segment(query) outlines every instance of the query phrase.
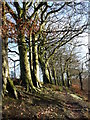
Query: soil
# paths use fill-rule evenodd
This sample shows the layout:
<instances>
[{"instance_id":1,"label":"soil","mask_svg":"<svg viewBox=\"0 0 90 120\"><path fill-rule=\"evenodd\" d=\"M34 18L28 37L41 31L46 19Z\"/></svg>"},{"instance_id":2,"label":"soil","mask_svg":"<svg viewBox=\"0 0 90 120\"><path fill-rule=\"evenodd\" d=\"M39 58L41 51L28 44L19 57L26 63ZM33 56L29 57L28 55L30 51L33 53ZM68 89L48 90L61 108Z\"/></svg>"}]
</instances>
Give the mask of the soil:
<instances>
[{"instance_id":1,"label":"soil","mask_svg":"<svg viewBox=\"0 0 90 120\"><path fill-rule=\"evenodd\" d=\"M68 89L64 87L60 87L53 85L46 85L41 88L41 91L40 91L36 93L35 92L29 93L26 92L23 87L19 86L17 86L17 90L19 91L19 99L15 99L11 96L10 95L6 95L3 99L2 103L2 120L74 120L89 120L90 118L90 103L87 98L84 92L84 90L82 94L80 93L76 93L75 88Z\"/></svg>"}]
</instances>

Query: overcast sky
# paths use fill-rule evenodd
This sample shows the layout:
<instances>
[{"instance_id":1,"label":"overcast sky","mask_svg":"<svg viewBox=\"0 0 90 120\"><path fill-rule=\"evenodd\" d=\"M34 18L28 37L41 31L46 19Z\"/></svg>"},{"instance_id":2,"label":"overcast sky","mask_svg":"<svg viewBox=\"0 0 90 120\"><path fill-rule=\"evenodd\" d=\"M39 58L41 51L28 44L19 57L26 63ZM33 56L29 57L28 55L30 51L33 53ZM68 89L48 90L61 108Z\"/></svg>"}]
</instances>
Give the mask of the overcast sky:
<instances>
[{"instance_id":1,"label":"overcast sky","mask_svg":"<svg viewBox=\"0 0 90 120\"><path fill-rule=\"evenodd\" d=\"M82 56L83 56L87 55L85 54L88 53L88 46L83 46L88 44L88 34L87 33L83 33L82 36L84 37L77 38L83 43L81 44L85 44L81 46L83 47L80 47L80 49Z\"/></svg>"}]
</instances>

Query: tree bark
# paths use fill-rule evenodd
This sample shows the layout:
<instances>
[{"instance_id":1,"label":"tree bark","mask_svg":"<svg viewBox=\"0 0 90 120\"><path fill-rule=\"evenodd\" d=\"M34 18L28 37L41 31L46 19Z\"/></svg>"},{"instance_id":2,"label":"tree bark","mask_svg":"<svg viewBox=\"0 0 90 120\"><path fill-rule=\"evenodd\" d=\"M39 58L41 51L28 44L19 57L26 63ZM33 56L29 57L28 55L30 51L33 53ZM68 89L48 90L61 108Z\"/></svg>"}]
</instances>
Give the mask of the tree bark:
<instances>
[{"instance_id":1,"label":"tree bark","mask_svg":"<svg viewBox=\"0 0 90 120\"><path fill-rule=\"evenodd\" d=\"M48 66L49 77L50 81L50 84L53 84L51 71Z\"/></svg>"},{"instance_id":2,"label":"tree bark","mask_svg":"<svg viewBox=\"0 0 90 120\"><path fill-rule=\"evenodd\" d=\"M79 72L79 76L80 82L81 90L83 90L83 85L82 78L82 74L83 73Z\"/></svg>"},{"instance_id":3,"label":"tree bark","mask_svg":"<svg viewBox=\"0 0 90 120\"><path fill-rule=\"evenodd\" d=\"M24 25L26 17L26 4L24 1L23 6L23 11L19 5L18 7L18 3L14 3L16 8L18 12L18 20L16 21L17 23L17 27L16 25L17 30L18 40L18 48L20 56L20 64L21 78L23 85L25 85L28 92L30 88L32 91L32 89L35 90L35 88L32 81L31 75L30 66L27 54L27 44L25 38L25 25Z\"/></svg>"},{"instance_id":4,"label":"tree bark","mask_svg":"<svg viewBox=\"0 0 90 120\"><path fill-rule=\"evenodd\" d=\"M54 79L54 84L57 85L57 80L55 68L53 65L52 72Z\"/></svg>"},{"instance_id":5,"label":"tree bark","mask_svg":"<svg viewBox=\"0 0 90 120\"><path fill-rule=\"evenodd\" d=\"M33 59L33 83L35 87L38 87L38 84L40 87L40 83L39 72L39 66L38 53L38 40L37 35L34 35L33 39L32 40L32 45Z\"/></svg>"},{"instance_id":6,"label":"tree bark","mask_svg":"<svg viewBox=\"0 0 90 120\"><path fill-rule=\"evenodd\" d=\"M70 83L68 70L67 71L67 86L69 89L70 85L69 83Z\"/></svg>"},{"instance_id":7,"label":"tree bark","mask_svg":"<svg viewBox=\"0 0 90 120\"><path fill-rule=\"evenodd\" d=\"M8 39L7 34L8 36L8 32L7 29L5 33L4 28L1 29L3 29L2 34L3 34L2 39L2 75L3 87L3 91L2 95L3 93L3 97L8 90L9 94L10 92L11 94L11 88L13 92L12 91L12 95L13 93L16 98L18 98L18 97L17 93L16 88L13 83L13 82L10 78L9 72L8 59ZM2 5L2 15L3 21L2 22L2 26L6 26L7 25L6 21L5 8L5 2L3 2Z\"/></svg>"},{"instance_id":8,"label":"tree bark","mask_svg":"<svg viewBox=\"0 0 90 120\"><path fill-rule=\"evenodd\" d=\"M27 90L28 92L30 87L30 89L34 89L34 87L32 81L30 67L27 55L27 50L25 38L25 34L23 33L22 35L21 31L18 35L19 41L18 42L18 46L20 57L20 65L21 75L21 79L23 84L26 85Z\"/></svg>"},{"instance_id":9,"label":"tree bark","mask_svg":"<svg viewBox=\"0 0 90 120\"><path fill-rule=\"evenodd\" d=\"M60 56L60 64L61 72L61 76L62 86L65 86L64 79L64 72L62 62L62 58ZM62 54L61 55L62 57Z\"/></svg>"},{"instance_id":10,"label":"tree bark","mask_svg":"<svg viewBox=\"0 0 90 120\"><path fill-rule=\"evenodd\" d=\"M64 75L62 65L61 66L61 74L62 86L65 86L64 79Z\"/></svg>"},{"instance_id":11,"label":"tree bark","mask_svg":"<svg viewBox=\"0 0 90 120\"><path fill-rule=\"evenodd\" d=\"M67 71L66 69L67 79L67 86L69 89L70 85L70 78L68 65L67 66Z\"/></svg>"},{"instance_id":12,"label":"tree bark","mask_svg":"<svg viewBox=\"0 0 90 120\"><path fill-rule=\"evenodd\" d=\"M34 86L37 86L36 82L34 82L34 78L33 67L33 51L32 47L33 49L32 42L32 32L30 32L29 39L29 44L28 42L29 46L29 61L31 74L32 81Z\"/></svg>"},{"instance_id":13,"label":"tree bark","mask_svg":"<svg viewBox=\"0 0 90 120\"><path fill-rule=\"evenodd\" d=\"M47 69L48 65L46 62L46 65L40 56L39 54L39 61L43 74L43 83L45 84L50 83L49 76L48 67Z\"/></svg>"}]
</instances>

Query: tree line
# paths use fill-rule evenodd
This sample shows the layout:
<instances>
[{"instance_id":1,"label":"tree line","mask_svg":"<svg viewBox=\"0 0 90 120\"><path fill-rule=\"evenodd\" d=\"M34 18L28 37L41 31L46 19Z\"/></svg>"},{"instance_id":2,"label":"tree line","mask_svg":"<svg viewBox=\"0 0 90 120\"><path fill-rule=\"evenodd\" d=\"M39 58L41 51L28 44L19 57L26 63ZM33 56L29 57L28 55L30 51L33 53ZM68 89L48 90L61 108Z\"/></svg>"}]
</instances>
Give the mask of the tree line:
<instances>
[{"instance_id":1,"label":"tree line","mask_svg":"<svg viewBox=\"0 0 90 120\"><path fill-rule=\"evenodd\" d=\"M41 84L39 76L39 68L40 66L42 71L43 77L43 83L45 84L49 84L47 83L58 85L62 84L63 86L65 85L64 74L66 73L67 77L67 81L66 85L69 87L70 83L70 79L73 73L71 71L74 67L76 62L77 67L78 63L76 58L75 60L76 54L74 50L77 46L77 41L75 44L72 40L76 38L86 30L88 26L86 12L87 14L86 4L83 2L37 2L33 1L27 2L23 2L21 3L16 0L15 2L9 2L3 1L2 4L2 70L3 92L3 97L7 91L10 92L12 91L16 98L18 98L17 90L13 82L10 77L9 71L8 60L8 52L14 52L19 56L20 66L20 80L17 82L21 82L21 85L25 87L27 92L32 91L38 91L41 86ZM8 48L8 43L13 43L17 44L19 53Z\"/></svg>"}]
</instances>

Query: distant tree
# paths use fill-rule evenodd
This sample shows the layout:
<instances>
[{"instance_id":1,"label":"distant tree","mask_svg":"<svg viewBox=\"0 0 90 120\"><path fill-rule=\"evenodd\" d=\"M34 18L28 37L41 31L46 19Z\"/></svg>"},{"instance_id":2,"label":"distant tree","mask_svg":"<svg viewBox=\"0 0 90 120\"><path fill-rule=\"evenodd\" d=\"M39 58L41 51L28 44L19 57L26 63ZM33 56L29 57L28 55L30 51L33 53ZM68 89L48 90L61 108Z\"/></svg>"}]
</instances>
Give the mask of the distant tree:
<instances>
[{"instance_id":1,"label":"distant tree","mask_svg":"<svg viewBox=\"0 0 90 120\"><path fill-rule=\"evenodd\" d=\"M57 4L52 4L52 10L54 6L54 8L53 12L50 12L50 16L47 17L46 21L47 21L45 26L43 27L42 28L42 35L40 35L40 49L38 50L42 50L38 53L40 53L39 61L42 67L42 70L44 75L43 77L44 83L50 83L49 74L48 68L50 59L54 58L54 54L58 51L60 47L64 46L69 42L71 41L76 37L83 33L84 31L87 27L87 22L85 21L84 20L83 24L80 24L82 20L82 17L81 10L86 9L84 5L85 4L79 3L67 3L67 2L64 4L62 3L57 5L59 6L57 7L61 6L61 9L57 10L56 9ZM61 12L64 12L66 13L61 16L63 17L57 17L55 16L59 16L63 13ZM69 67L67 63L67 74L69 77L68 71ZM80 11L78 11L78 7L80 7ZM76 16L78 16L73 19L74 15ZM48 13L46 10L46 17ZM68 11L68 15L66 12L67 11ZM85 13L82 14L85 15ZM65 22L65 23L63 22L64 20ZM65 19L64 17L65 14ZM65 9L66 11L64 11ZM54 14L51 14L52 13Z\"/></svg>"}]
</instances>

